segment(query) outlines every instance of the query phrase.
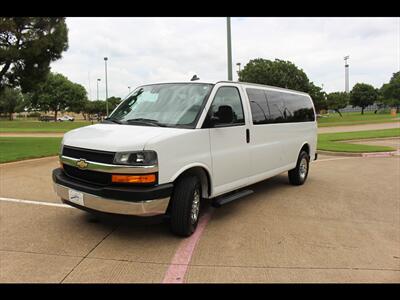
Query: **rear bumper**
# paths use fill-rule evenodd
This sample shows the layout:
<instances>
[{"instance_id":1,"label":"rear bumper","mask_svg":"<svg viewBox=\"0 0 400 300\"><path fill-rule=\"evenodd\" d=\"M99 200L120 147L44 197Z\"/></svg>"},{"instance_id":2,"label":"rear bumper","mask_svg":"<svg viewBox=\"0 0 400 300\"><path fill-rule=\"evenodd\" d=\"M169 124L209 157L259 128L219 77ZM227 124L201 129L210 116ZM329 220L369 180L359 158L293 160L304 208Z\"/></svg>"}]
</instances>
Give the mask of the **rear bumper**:
<instances>
[{"instance_id":1,"label":"rear bumper","mask_svg":"<svg viewBox=\"0 0 400 300\"><path fill-rule=\"evenodd\" d=\"M154 187L100 187L85 183L72 179L65 175L61 169L55 169L53 172L54 189L58 196L66 203L78 208L125 215L148 216L152 216L166 213L173 187L172 183L161 185ZM78 191L82 193L83 205L78 204L74 202L69 202L69 190L71 189Z\"/></svg>"}]
</instances>

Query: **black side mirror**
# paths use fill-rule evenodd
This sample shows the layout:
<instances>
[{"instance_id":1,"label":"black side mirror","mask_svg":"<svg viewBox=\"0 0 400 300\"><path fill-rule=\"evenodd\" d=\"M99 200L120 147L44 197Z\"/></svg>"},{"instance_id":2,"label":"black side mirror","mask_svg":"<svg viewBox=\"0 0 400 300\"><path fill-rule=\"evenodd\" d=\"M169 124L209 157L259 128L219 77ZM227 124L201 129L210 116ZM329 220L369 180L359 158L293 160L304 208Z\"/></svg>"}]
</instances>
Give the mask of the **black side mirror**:
<instances>
[{"instance_id":1,"label":"black side mirror","mask_svg":"<svg viewBox=\"0 0 400 300\"><path fill-rule=\"evenodd\" d=\"M232 123L233 119L233 111L231 106L225 105L221 105L223 106L219 106L218 110L215 114L215 116L211 118L214 124L227 124Z\"/></svg>"}]
</instances>

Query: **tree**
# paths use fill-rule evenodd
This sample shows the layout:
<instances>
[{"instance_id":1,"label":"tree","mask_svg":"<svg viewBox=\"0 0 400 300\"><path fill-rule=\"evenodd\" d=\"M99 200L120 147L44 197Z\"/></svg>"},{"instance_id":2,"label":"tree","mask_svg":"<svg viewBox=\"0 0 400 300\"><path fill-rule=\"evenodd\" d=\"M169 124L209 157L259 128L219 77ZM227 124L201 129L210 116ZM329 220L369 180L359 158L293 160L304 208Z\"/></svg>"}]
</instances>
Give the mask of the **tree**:
<instances>
[{"instance_id":1,"label":"tree","mask_svg":"<svg viewBox=\"0 0 400 300\"><path fill-rule=\"evenodd\" d=\"M389 106L394 107L398 110L400 106L400 70L399 72L393 73L393 74L389 82L385 84L381 87L380 92L382 98L382 102Z\"/></svg>"},{"instance_id":2,"label":"tree","mask_svg":"<svg viewBox=\"0 0 400 300\"><path fill-rule=\"evenodd\" d=\"M13 118L13 113L17 112L21 112L24 109L25 105L24 99L19 89L14 89L7 87L0 92L0 112L9 114L9 119L12 120Z\"/></svg>"},{"instance_id":3,"label":"tree","mask_svg":"<svg viewBox=\"0 0 400 300\"><path fill-rule=\"evenodd\" d=\"M97 100L93 101L86 101L85 106L83 112L88 115L90 116L91 115L96 114L100 117L106 115L106 104L104 100Z\"/></svg>"},{"instance_id":4,"label":"tree","mask_svg":"<svg viewBox=\"0 0 400 300\"><path fill-rule=\"evenodd\" d=\"M106 110L106 102L103 100L95 100L97 101L93 101L93 105L92 110L93 108L93 113L94 113L101 117L106 116L107 111Z\"/></svg>"},{"instance_id":5,"label":"tree","mask_svg":"<svg viewBox=\"0 0 400 300\"><path fill-rule=\"evenodd\" d=\"M312 83L314 82L310 82L309 84L309 88L305 92L309 93L313 101L316 111L318 112L323 109L327 109L326 93L322 90L322 88L317 86Z\"/></svg>"},{"instance_id":6,"label":"tree","mask_svg":"<svg viewBox=\"0 0 400 300\"><path fill-rule=\"evenodd\" d=\"M348 105L349 101L349 97L348 93L344 92L334 92L327 95L327 102L328 108L333 110L335 111L342 117L341 111L339 110L344 108Z\"/></svg>"},{"instance_id":7,"label":"tree","mask_svg":"<svg viewBox=\"0 0 400 300\"><path fill-rule=\"evenodd\" d=\"M357 83L353 88L351 92L350 93L350 103L354 107L359 106L357 107L361 107L361 114L364 114L364 109L368 106L373 104L377 99L377 93L374 87L371 85L363 83Z\"/></svg>"},{"instance_id":8,"label":"tree","mask_svg":"<svg viewBox=\"0 0 400 300\"><path fill-rule=\"evenodd\" d=\"M41 85L39 90L33 94L31 100L33 106L42 110L47 111L51 110L55 112L55 120L57 120L57 115L58 111L69 109L72 111L76 111L83 107L87 98L87 94L85 88L81 85L70 81L64 76L60 74L49 73L45 82Z\"/></svg>"},{"instance_id":9,"label":"tree","mask_svg":"<svg viewBox=\"0 0 400 300\"><path fill-rule=\"evenodd\" d=\"M13 18L1 17L0 20L0 91L6 86L13 87L20 87L23 93L35 90L37 85L45 80L50 70L50 62L54 61L61 58L61 53L68 49L68 30L64 18L34 17L17 17Z\"/></svg>"},{"instance_id":10,"label":"tree","mask_svg":"<svg viewBox=\"0 0 400 300\"><path fill-rule=\"evenodd\" d=\"M305 73L291 62L277 59L274 61L258 58L249 61L239 73L239 81L246 82L263 84L297 90L301 91L305 91L309 89L309 79Z\"/></svg>"},{"instance_id":11,"label":"tree","mask_svg":"<svg viewBox=\"0 0 400 300\"><path fill-rule=\"evenodd\" d=\"M86 119L86 115L91 115L95 114L99 116L100 118L106 116L106 102L103 100L99 100L91 101L87 100L84 105L83 109L81 111L83 114L85 119ZM109 112L113 111L121 102L121 98L112 96L114 97L108 97L108 102Z\"/></svg>"},{"instance_id":12,"label":"tree","mask_svg":"<svg viewBox=\"0 0 400 300\"><path fill-rule=\"evenodd\" d=\"M111 97L107 99L109 107L109 112L111 113L122 101L120 97L113 97L115 96Z\"/></svg>"},{"instance_id":13,"label":"tree","mask_svg":"<svg viewBox=\"0 0 400 300\"><path fill-rule=\"evenodd\" d=\"M278 59L273 61L261 58L257 58L249 61L242 70L238 72L239 77L239 81L244 82L255 83L274 86L291 89L304 92L309 93L314 103L314 105L317 111L326 107L326 99L325 94L320 87L317 86L310 82L307 76L303 70L299 68L291 62Z\"/></svg>"}]
</instances>

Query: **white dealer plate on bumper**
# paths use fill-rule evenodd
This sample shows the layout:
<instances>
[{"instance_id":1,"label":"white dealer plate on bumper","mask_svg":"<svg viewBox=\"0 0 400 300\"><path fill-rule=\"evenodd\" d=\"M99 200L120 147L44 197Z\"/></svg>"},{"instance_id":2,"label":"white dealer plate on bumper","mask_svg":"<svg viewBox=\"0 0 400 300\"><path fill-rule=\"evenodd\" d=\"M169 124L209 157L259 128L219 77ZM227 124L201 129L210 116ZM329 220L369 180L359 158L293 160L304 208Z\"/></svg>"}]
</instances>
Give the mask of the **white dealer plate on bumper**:
<instances>
[{"instance_id":1,"label":"white dealer plate on bumper","mask_svg":"<svg viewBox=\"0 0 400 300\"><path fill-rule=\"evenodd\" d=\"M70 201L79 205L84 206L83 195L83 193L75 190L69 189L68 188L69 201Z\"/></svg>"}]
</instances>

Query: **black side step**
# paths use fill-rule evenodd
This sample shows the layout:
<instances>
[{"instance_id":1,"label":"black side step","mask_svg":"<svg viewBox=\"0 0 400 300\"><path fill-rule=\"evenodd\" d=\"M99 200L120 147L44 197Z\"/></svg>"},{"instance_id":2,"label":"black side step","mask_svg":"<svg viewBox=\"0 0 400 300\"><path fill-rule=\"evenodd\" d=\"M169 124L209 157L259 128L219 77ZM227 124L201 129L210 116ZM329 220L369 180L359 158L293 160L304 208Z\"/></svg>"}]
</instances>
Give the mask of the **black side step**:
<instances>
[{"instance_id":1,"label":"black side step","mask_svg":"<svg viewBox=\"0 0 400 300\"><path fill-rule=\"evenodd\" d=\"M212 202L212 205L215 207L220 207L223 205L233 201L249 195L253 193L254 193L254 191L249 189L247 190L242 190L229 195L220 197L216 199Z\"/></svg>"}]
</instances>

